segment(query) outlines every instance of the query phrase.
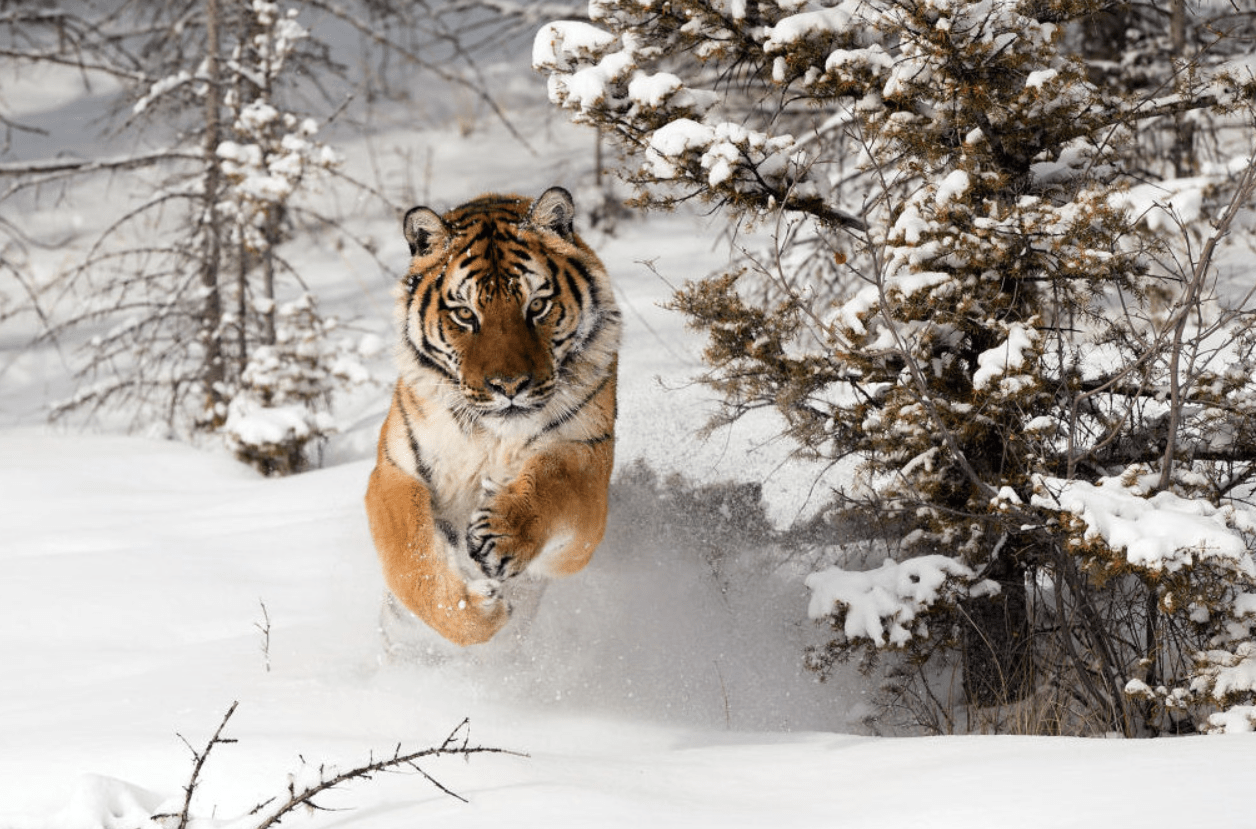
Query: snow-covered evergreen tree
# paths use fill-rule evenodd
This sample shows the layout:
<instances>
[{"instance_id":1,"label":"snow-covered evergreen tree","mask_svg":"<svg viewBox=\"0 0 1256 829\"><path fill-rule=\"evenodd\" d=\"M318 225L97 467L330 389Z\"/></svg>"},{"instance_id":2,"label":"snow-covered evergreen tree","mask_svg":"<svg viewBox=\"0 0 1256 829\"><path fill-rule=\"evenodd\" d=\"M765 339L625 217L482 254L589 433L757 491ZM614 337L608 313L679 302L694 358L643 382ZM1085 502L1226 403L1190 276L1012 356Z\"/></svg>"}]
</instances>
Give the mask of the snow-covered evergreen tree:
<instances>
[{"instance_id":1,"label":"snow-covered evergreen tree","mask_svg":"<svg viewBox=\"0 0 1256 829\"><path fill-rule=\"evenodd\" d=\"M330 410L333 391L370 382L370 375L358 359L353 338L336 335L336 319L321 317L311 296L304 295L272 310L269 315L275 326L272 341L254 347L234 389L221 430L230 449L241 459L268 475L282 475L304 470L314 460L310 453L338 429Z\"/></svg>"},{"instance_id":2,"label":"snow-covered evergreen tree","mask_svg":"<svg viewBox=\"0 0 1256 829\"><path fill-rule=\"evenodd\" d=\"M724 395L730 419L752 408L775 407L802 451L822 459L857 458L861 475L842 495L846 505L885 526L890 559L872 574L831 570L811 577L813 616L832 619L838 638L811 658L819 669L856 651L895 651L914 698L943 712L1041 702L1053 729L1146 732L1179 725L1175 704L1203 724L1211 710L1252 704L1256 683L1245 680L1256 572L1245 537L1254 517L1235 500L1249 491L1256 454L1248 316L1216 300L1215 242L1233 226L1234 209L1208 229L1204 205L1236 207L1251 196L1250 145L1190 183L1135 190L1130 150L1158 123L1200 111L1227 118L1252 98L1256 85L1233 66L1180 72L1150 98L1095 85L1087 64L1066 49L1069 26L1103 9L1088 0L848 0L832 4L797 0L593 0L588 22L555 22L538 33L533 62L547 73L551 99L579 121L598 125L631 152L641 203L667 205L692 197L713 201L742 219L774 230L775 249L748 259L744 270L690 283L674 301L708 336L709 382ZM1198 511L1209 534L1174 533L1152 556L1137 551L1147 534L1114 531L1128 508L1156 515ZM1173 243L1165 229L1214 240L1202 250ZM940 673L951 657L960 665L958 689L946 688Z\"/></svg>"}]
</instances>

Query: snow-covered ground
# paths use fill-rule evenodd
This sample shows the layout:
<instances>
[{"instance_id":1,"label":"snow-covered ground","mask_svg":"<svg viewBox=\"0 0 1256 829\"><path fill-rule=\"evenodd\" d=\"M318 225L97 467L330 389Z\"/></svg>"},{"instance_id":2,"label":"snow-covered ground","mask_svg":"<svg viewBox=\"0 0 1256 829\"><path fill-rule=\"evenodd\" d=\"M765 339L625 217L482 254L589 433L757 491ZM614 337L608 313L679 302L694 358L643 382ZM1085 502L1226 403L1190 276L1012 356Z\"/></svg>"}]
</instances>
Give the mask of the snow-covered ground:
<instances>
[{"instance_id":1,"label":"snow-covered ground","mask_svg":"<svg viewBox=\"0 0 1256 829\"><path fill-rule=\"evenodd\" d=\"M470 802L455 801L412 774L350 785L321 805L351 810L290 818L290 825L371 827L537 825L580 826L1104 827L1118 825L1241 827L1254 825L1249 796L1253 740L1243 736L1140 741L996 737L886 739L842 734L858 690L815 685L797 666L804 590L768 585L763 596L737 596L729 609L687 550L633 547L639 529L615 523L607 545L584 574L549 588L527 639L442 664L385 661L375 627L381 589L359 503L368 463L352 462L289 479L263 480L233 461L169 442L12 428L0 431L1 556L0 695L0 825L10 829L118 829L141 826L145 814L178 810L193 758L176 733L201 751L233 700L241 703L223 735L240 741L211 752L193 811L227 824L283 790L302 760L347 768L393 751L435 745L467 717L474 742L528 753L435 761L423 768Z\"/></svg>"},{"instance_id":2,"label":"snow-covered ground","mask_svg":"<svg viewBox=\"0 0 1256 829\"><path fill-rule=\"evenodd\" d=\"M607 541L585 573L550 586L528 631L449 661L387 658L377 628L382 589L361 505L374 437L386 405L385 388L363 392L341 414L347 431L329 447L327 468L289 479L266 480L221 454L161 440L56 430L38 425L40 403L65 391L64 365L56 349L21 351L24 331L0 334L0 653L0 829L131 829L154 813L178 811L194 760L187 744L201 751L234 700L240 704L208 759L191 809L199 826L253 826L245 816L257 804L283 792L303 763L348 768L395 751L433 746L469 717L472 742L527 753L434 761L423 768L469 802L456 801L416 775L388 775L349 785L319 803L343 810L291 816L284 825L337 827L486 826L602 826L961 827L1256 826L1250 793L1254 737L1244 736L1127 741L1003 737L879 738L860 735L864 690L853 673L821 685L801 667L802 648L825 635L808 617L804 573L743 557L714 564L689 532L650 521L650 502L618 492ZM621 470L639 457L661 476L679 471L695 482L760 481L771 518L784 524L815 506L817 470L789 463L767 417L698 440L713 401L692 381L702 343L664 303L671 287L720 264L714 228L700 217L677 215L624 223L615 237L588 234L614 275L626 320L617 451ZM432 206L447 207L488 189L538 193L551 183L577 184L591 162L591 136L534 118L530 126L543 157L528 155L487 121L466 137L454 129L386 136L374 148L377 160L432 159L421 189ZM325 305L369 334L389 336L389 281L372 265L313 246L300 252L305 276ZM44 220L93 226L108 192L49 208ZM406 251L392 217L377 215L362 220L399 273ZM49 268L61 261L49 252L32 260ZM363 146L348 146L351 161L366 157Z\"/></svg>"}]
</instances>

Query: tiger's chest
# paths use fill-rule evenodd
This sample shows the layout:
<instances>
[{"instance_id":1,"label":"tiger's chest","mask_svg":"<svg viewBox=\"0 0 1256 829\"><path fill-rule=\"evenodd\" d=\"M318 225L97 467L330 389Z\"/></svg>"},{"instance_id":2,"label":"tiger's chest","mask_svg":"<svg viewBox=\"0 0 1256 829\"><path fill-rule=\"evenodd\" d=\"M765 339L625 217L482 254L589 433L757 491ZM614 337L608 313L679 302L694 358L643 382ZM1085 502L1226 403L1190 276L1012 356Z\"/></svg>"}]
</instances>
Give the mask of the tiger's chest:
<instances>
[{"instance_id":1,"label":"tiger's chest","mask_svg":"<svg viewBox=\"0 0 1256 829\"><path fill-rule=\"evenodd\" d=\"M465 428L444 408L428 405L406 409L399 428L389 435L389 454L404 471L425 483L430 491L434 517L456 528L466 528L473 512L482 506L488 488L499 488L516 478L529 458L537 453L538 447L527 436L496 433L482 427Z\"/></svg>"},{"instance_id":2,"label":"tiger's chest","mask_svg":"<svg viewBox=\"0 0 1256 829\"><path fill-rule=\"evenodd\" d=\"M434 510L439 517L457 527L466 527L473 512L483 504L488 489L497 489L515 479L533 451L521 441L505 439L482 430L470 434L441 429L431 436L439 443L440 451L431 457L431 484Z\"/></svg>"}]
</instances>

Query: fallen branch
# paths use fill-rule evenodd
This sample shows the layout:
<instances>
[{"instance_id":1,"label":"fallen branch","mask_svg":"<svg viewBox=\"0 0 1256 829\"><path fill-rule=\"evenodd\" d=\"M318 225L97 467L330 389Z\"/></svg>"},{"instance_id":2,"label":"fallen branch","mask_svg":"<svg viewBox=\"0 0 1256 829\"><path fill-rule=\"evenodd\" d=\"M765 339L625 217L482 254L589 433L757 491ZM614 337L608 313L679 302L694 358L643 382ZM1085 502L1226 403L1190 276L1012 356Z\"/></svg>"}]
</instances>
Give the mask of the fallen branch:
<instances>
[{"instance_id":1,"label":"fallen branch","mask_svg":"<svg viewBox=\"0 0 1256 829\"><path fill-rule=\"evenodd\" d=\"M314 798L346 782L353 780L371 780L376 774L390 772L412 772L420 775L440 791L465 803L466 799L441 783L418 765L418 760L453 755L469 756L477 754L506 754L524 758L526 754L505 749L469 745L469 720L464 719L450 734L440 746L403 754L399 744L388 759L377 761L372 757L364 764L348 771L337 773L320 765L318 782L298 789L295 780L289 783L288 800L280 805L267 817L256 825L255 829L270 829L297 808L303 807L313 810L326 810L314 802ZM253 812L258 813L270 804L262 802Z\"/></svg>"},{"instance_id":2,"label":"fallen branch","mask_svg":"<svg viewBox=\"0 0 1256 829\"><path fill-rule=\"evenodd\" d=\"M234 739L222 738L221 733L238 706L238 701L233 701L216 730L204 749L198 753L182 735L178 735L192 753L194 758L194 765L188 784L184 787L185 795L183 807L179 815L178 829L186 829L189 821L191 801L203 766L213 748L217 745L235 743Z\"/></svg>"},{"instance_id":3,"label":"fallen branch","mask_svg":"<svg viewBox=\"0 0 1256 829\"><path fill-rule=\"evenodd\" d=\"M301 784L297 775L290 776L286 800L277 804L278 797L264 801L253 808L248 814L259 818L253 829L272 829L299 807L313 811L330 811L315 802L315 798L349 781L373 779L377 774L394 772L418 774L443 793L464 802L468 801L440 782L418 764L422 760L447 756L462 756L466 758L479 754L502 754L527 758L525 753L494 747L471 745L469 719L464 719L445 739L440 745L411 752L403 752L400 744L384 759L376 760L373 755L363 764L341 773L320 763L317 770L317 782ZM206 761L215 746L234 743L238 740L222 737L223 731L239 704L233 702L205 747L199 753L179 734L195 758L192 773L186 786L183 806L180 812L153 815L155 821L171 821L176 829L187 829L191 818L191 803Z\"/></svg>"}]
</instances>

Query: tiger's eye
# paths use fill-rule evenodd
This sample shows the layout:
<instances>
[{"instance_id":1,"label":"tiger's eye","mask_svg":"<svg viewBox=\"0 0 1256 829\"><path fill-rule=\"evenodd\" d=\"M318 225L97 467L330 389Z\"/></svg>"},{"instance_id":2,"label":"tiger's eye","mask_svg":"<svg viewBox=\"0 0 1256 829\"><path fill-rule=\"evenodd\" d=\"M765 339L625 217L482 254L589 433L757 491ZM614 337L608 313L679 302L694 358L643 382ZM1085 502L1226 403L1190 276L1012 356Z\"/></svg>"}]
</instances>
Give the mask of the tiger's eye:
<instances>
[{"instance_id":1,"label":"tiger's eye","mask_svg":"<svg viewBox=\"0 0 1256 829\"><path fill-rule=\"evenodd\" d=\"M548 298L537 297L531 300L528 306L529 313L534 316L543 316L548 309L550 302Z\"/></svg>"},{"instance_id":2,"label":"tiger's eye","mask_svg":"<svg viewBox=\"0 0 1256 829\"><path fill-rule=\"evenodd\" d=\"M457 319L463 322L472 322L475 320L476 316L474 311L468 307L462 306L454 309L453 312Z\"/></svg>"}]
</instances>

